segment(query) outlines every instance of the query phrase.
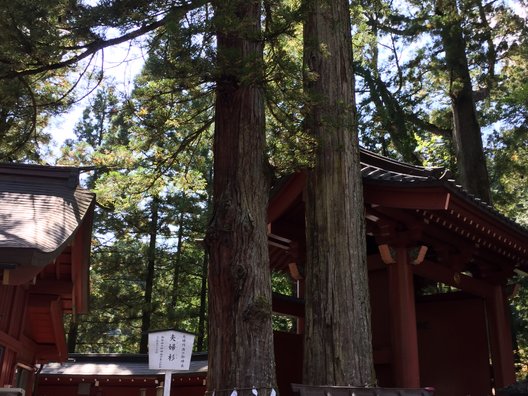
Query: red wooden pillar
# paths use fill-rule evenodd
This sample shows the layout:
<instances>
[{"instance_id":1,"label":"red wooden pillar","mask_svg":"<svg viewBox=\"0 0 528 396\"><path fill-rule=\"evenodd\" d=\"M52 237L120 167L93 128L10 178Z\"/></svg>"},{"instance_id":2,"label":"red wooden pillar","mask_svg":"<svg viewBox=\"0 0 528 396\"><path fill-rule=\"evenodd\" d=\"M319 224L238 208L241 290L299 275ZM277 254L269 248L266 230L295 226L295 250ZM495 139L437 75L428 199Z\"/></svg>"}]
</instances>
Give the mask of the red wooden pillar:
<instances>
[{"instance_id":1,"label":"red wooden pillar","mask_svg":"<svg viewBox=\"0 0 528 396\"><path fill-rule=\"evenodd\" d=\"M491 295L486 301L487 314L488 320L491 349L492 362L496 388L500 388L511 384L515 382L514 360L510 321L506 309L506 303L501 286L495 286Z\"/></svg>"},{"instance_id":2,"label":"red wooden pillar","mask_svg":"<svg viewBox=\"0 0 528 396\"><path fill-rule=\"evenodd\" d=\"M390 316L392 352L392 362L395 384L396 387L405 387L414 388L420 386L419 362L415 304L413 278L413 274L406 247L398 247L396 250L395 262L388 264L390 309L391 317Z\"/></svg>"},{"instance_id":3,"label":"red wooden pillar","mask_svg":"<svg viewBox=\"0 0 528 396\"><path fill-rule=\"evenodd\" d=\"M0 315L2 320L0 322L0 344L3 348L3 356L0 356L0 387L10 386L14 385L15 374L17 359L17 354L22 348L20 337L24 323L27 295L24 287L20 286L0 285Z\"/></svg>"}]
</instances>

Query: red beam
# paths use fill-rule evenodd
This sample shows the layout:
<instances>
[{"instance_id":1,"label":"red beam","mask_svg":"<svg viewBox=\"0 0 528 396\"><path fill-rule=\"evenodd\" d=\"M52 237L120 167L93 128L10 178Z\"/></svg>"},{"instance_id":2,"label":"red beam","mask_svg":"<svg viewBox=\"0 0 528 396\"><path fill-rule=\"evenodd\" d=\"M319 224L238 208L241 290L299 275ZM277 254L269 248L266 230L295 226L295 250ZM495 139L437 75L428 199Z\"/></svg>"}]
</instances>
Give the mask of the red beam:
<instances>
[{"instance_id":1,"label":"red beam","mask_svg":"<svg viewBox=\"0 0 528 396\"><path fill-rule=\"evenodd\" d=\"M391 208L414 209L437 210L444 210L448 208L450 199L450 193L446 192L444 188L397 188L390 186L386 186L369 183L364 183L364 195L365 203Z\"/></svg>"},{"instance_id":2,"label":"red beam","mask_svg":"<svg viewBox=\"0 0 528 396\"><path fill-rule=\"evenodd\" d=\"M73 309L74 313L88 313L89 283L89 263L91 238L93 223L95 199L87 211L86 215L76 233L72 249L72 281L74 282Z\"/></svg>"},{"instance_id":3,"label":"red beam","mask_svg":"<svg viewBox=\"0 0 528 396\"><path fill-rule=\"evenodd\" d=\"M272 311L276 313L292 316L300 318L304 318L305 312L304 305L304 301L293 297L281 295L274 293L272 299Z\"/></svg>"},{"instance_id":4,"label":"red beam","mask_svg":"<svg viewBox=\"0 0 528 396\"><path fill-rule=\"evenodd\" d=\"M421 264L412 267L414 273L427 279L444 283L445 284L459 289L470 294L485 298L491 296L493 289L491 285L484 281L456 272L451 269L427 260Z\"/></svg>"},{"instance_id":5,"label":"red beam","mask_svg":"<svg viewBox=\"0 0 528 396\"><path fill-rule=\"evenodd\" d=\"M298 172L291 176L291 178L287 182L271 200L268 209L268 223L271 223L278 219L295 201L302 193L306 184L306 172Z\"/></svg>"},{"instance_id":6,"label":"red beam","mask_svg":"<svg viewBox=\"0 0 528 396\"><path fill-rule=\"evenodd\" d=\"M30 293L37 294L45 294L61 296L63 298L67 298L72 299L73 285L72 281L68 280L69 281L63 280L61 281L57 280L37 279L36 284L29 287Z\"/></svg>"},{"instance_id":7,"label":"red beam","mask_svg":"<svg viewBox=\"0 0 528 396\"><path fill-rule=\"evenodd\" d=\"M60 299L50 302L50 309L51 321L55 343L57 349L58 357L58 361L61 362L66 361L68 353L67 350L65 333L63 319L63 313L61 305Z\"/></svg>"},{"instance_id":8,"label":"red beam","mask_svg":"<svg viewBox=\"0 0 528 396\"><path fill-rule=\"evenodd\" d=\"M0 332L0 344L1 344L15 351L19 351L23 349L24 347L23 343L19 340L1 331Z\"/></svg>"}]
</instances>

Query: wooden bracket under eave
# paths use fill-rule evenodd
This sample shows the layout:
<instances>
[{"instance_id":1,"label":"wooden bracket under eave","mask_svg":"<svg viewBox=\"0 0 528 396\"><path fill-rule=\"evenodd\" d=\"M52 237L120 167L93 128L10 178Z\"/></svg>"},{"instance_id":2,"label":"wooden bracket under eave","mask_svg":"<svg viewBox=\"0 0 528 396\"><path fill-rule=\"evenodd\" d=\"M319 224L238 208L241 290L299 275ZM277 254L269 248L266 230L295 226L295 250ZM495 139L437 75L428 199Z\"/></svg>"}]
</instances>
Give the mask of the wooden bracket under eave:
<instances>
[{"instance_id":1,"label":"wooden bracket under eave","mask_svg":"<svg viewBox=\"0 0 528 396\"><path fill-rule=\"evenodd\" d=\"M293 262L288 264L290 275L294 280L299 281L305 278L301 275L298 267L296 263Z\"/></svg>"},{"instance_id":2,"label":"wooden bracket under eave","mask_svg":"<svg viewBox=\"0 0 528 396\"><path fill-rule=\"evenodd\" d=\"M2 285L9 285L10 270L9 269L5 269L3 270L2 279Z\"/></svg>"},{"instance_id":3,"label":"wooden bracket under eave","mask_svg":"<svg viewBox=\"0 0 528 396\"><path fill-rule=\"evenodd\" d=\"M519 283L515 283L507 285L506 285L503 292L506 298L508 299L512 299L517 296L521 288L521 284Z\"/></svg>"},{"instance_id":4,"label":"wooden bracket under eave","mask_svg":"<svg viewBox=\"0 0 528 396\"><path fill-rule=\"evenodd\" d=\"M412 263L413 265L417 265L421 264L424 260L427 252L428 251L428 247L424 245L423 245L419 247L417 251L416 257L412 259Z\"/></svg>"},{"instance_id":5,"label":"wooden bracket under eave","mask_svg":"<svg viewBox=\"0 0 528 396\"><path fill-rule=\"evenodd\" d=\"M386 264L392 264L396 263L395 259L393 257L390 246L386 244L381 244L383 245L378 245L378 250L379 250L382 261Z\"/></svg>"}]
</instances>

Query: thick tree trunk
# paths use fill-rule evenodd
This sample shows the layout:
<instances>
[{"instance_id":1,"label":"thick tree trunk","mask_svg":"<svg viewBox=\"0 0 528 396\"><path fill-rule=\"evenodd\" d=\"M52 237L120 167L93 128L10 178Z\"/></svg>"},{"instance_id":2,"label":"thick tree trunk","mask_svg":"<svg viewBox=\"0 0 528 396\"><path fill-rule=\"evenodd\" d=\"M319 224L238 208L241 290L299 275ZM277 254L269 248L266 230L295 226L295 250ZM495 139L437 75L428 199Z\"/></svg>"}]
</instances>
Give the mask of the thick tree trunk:
<instances>
[{"instance_id":1,"label":"thick tree trunk","mask_svg":"<svg viewBox=\"0 0 528 396\"><path fill-rule=\"evenodd\" d=\"M77 315L73 314L72 314L70 318L70 321L68 330L67 343L68 353L74 353L76 352L76 348L78 335L79 319Z\"/></svg>"},{"instance_id":2,"label":"thick tree trunk","mask_svg":"<svg viewBox=\"0 0 528 396\"><path fill-rule=\"evenodd\" d=\"M181 268L182 256L183 239L184 231L184 212L181 208L178 218L178 229L176 247L177 251L174 259L173 278L173 285L172 290L171 297L170 310L176 318L178 298L179 282ZM177 322L176 321L174 325L177 329L179 326Z\"/></svg>"},{"instance_id":3,"label":"thick tree trunk","mask_svg":"<svg viewBox=\"0 0 528 396\"><path fill-rule=\"evenodd\" d=\"M349 385L362 386L375 383L374 376L371 337L369 293L367 271L363 197L359 158L359 146L355 122L354 80L352 66L351 33L348 1L344 0L309 1L304 33L305 51L306 89L311 101L307 109L306 122L307 131L315 137L317 144L315 168L309 177L306 213L307 231L306 308L304 372L304 383L309 384Z\"/></svg>"},{"instance_id":4,"label":"thick tree trunk","mask_svg":"<svg viewBox=\"0 0 528 396\"><path fill-rule=\"evenodd\" d=\"M449 94L451 98L451 103L454 123L453 134L453 141L456 153L459 178L462 185L467 191L479 197L485 201L491 203L489 179L483 147L480 127L477 116L467 58L465 41L462 30L460 18L455 0L438 0L436 11L440 18L440 33L445 53L446 65L450 80Z\"/></svg>"},{"instance_id":5,"label":"thick tree trunk","mask_svg":"<svg viewBox=\"0 0 528 396\"><path fill-rule=\"evenodd\" d=\"M214 148L213 214L206 240L209 257L209 348L208 389L219 395L229 394L236 387L239 395L251 395L251 387L260 388L259 395L269 394L269 388L275 387L275 372L271 318L271 287L266 228L266 212L269 188L267 180L264 152L265 146L263 94L260 87L262 75L262 43L260 39L260 1L233 1L217 0L216 5L218 68Z\"/></svg>"},{"instance_id":6,"label":"thick tree trunk","mask_svg":"<svg viewBox=\"0 0 528 396\"><path fill-rule=\"evenodd\" d=\"M159 201L157 197L153 197L151 204L151 218L149 228L149 245L147 253L147 269L146 282L142 312L141 331L140 348L138 353L148 353L148 331L150 331L152 310L152 301L156 256L156 248L159 212Z\"/></svg>"},{"instance_id":7,"label":"thick tree trunk","mask_svg":"<svg viewBox=\"0 0 528 396\"><path fill-rule=\"evenodd\" d=\"M199 314L198 333L196 345L196 351L204 351L206 333L205 329L207 308L207 285L208 263L208 258L207 253L204 253L203 261L202 265L200 301Z\"/></svg>"},{"instance_id":8,"label":"thick tree trunk","mask_svg":"<svg viewBox=\"0 0 528 396\"><path fill-rule=\"evenodd\" d=\"M401 156L404 161L411 164L421 164L419 157L415 151L417 143L413 135L413 131L408 128L405 114L402 108L396 99L378 75L373 74L366 68L360 72L356 69L357 74L362 76L371 91L371 96L380 120L381 125L384 130L389 133L391 143ZM375 59L371 67L377 71L377 62Z\"/></svg>"}]
</instances>

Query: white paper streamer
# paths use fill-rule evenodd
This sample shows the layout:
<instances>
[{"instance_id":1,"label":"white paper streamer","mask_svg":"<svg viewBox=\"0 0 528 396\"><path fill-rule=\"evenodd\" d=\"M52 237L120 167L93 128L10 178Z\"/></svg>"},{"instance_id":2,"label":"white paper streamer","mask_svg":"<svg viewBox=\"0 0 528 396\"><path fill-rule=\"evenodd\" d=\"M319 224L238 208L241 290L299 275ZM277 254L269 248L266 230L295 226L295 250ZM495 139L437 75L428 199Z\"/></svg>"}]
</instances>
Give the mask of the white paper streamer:
<instances>
[{"instance_id":1,"label":"white paper streamer","mask_svg":"<svg viewBox=\"0 0 528 396\"><path fill-rule=\"evenodd\" d=\"M231 394L230 396L237 396L238 394L236 389L234 389Z\"/></svg>"},{"instance_id":2,"label":"white paper streamer","mask_svg":"<svg viewBox=\"0 0 528 396\"><path fill-rule=\"evenodd\" d=\"M275 388L274 390L272 387L270 396L276 396L276 393Z\"/></svg>"},{"instance_id":3,"label":"white paper streamer","mask_svg":"<svg viewBox=\"0 0 528 396\"><path fill-rule=\"evenodd\" d=\"M256 396L258 396L258 392L256 388L253 388L252 390L252 394Z\"/></svg>"}]
</instances>

